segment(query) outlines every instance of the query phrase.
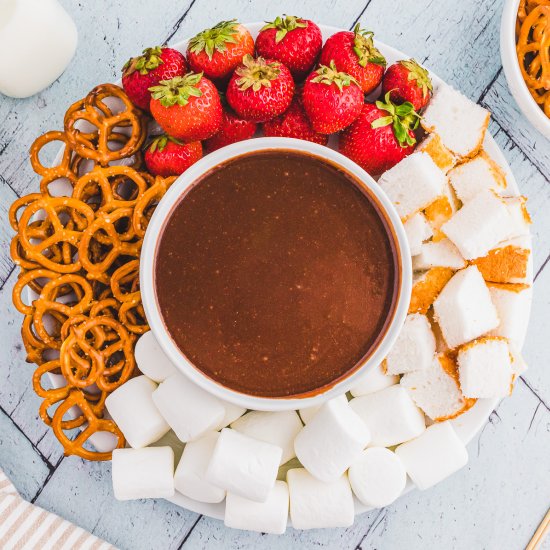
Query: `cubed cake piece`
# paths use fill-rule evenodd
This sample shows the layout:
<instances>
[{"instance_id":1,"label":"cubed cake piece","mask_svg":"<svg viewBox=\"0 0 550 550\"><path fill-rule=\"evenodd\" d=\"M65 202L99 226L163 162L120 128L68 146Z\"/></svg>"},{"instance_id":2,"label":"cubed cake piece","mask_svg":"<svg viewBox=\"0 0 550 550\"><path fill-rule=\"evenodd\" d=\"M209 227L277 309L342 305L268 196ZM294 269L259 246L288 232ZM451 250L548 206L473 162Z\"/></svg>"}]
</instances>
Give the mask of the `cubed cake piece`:
<instances>
[{"instance_id":1,"label":"cubed cake piece","mask_svg":"<svg viewBox=\"0 0 550 550\"><path fill-rule=\"evenodd\" d=\"M394 345L386 357L385 364L386 373L390 375L395 375L410 372L415 370L427 368L432 361L436 345L435 338L432 332L430 324L426 316L421 314L409 314L406 319L402 329Z\"/></svg>"},{"instance_id":2,"label":"cubed cake piece","mask_svg":"<svg viewBox=\"0 0 550 550\"><path fill-rule=\"evenodd\" d=\"M423 209L442 195L446 176L437 166L427 153L417 152L410 155L382 175L378 182L380 186L393 203L400 217L405 220L417 212Z\"/></svg>"},{"instance_id":3,"label":"cubed cake piece","mask_svg":"<svg viewBox=\"0 0 550 550\"><path fill-rule=\"evenodd\" d=\"M512 224L511 217L502 198L489 190L483 190L456 212L451 219L442 225L441 229L445 234L457 247L464 258L469 260L484 256L499 243L508 238Z\"/></svg>"},{"instance_id":4,"label":"cubed cake piece","mask_svg":"<svg viewBox=\"0 0 550 550\"><path fill-rule=\"evenodd\" d=\"M529 236L523 236L501 242L486 255L476 259L473 262L479 269L486 281L497 283L511 283L522 284L528 282L529 265L531 253L531 240Z\"/></svg>"},{"instance_id":5,"label":"cubed cake piece","mask_svg":"<svg viewBox=\"0 0 550 550\"><path fill-rule=\"evenodd\" d=\"M443 189L443 195L425 208L424 213L433 231L433 240L436 241L441 240L446 237L441 229L442 225L446 222L457 212L461 205L447 179Z\"/></svg>"},{"instance_id":6,"label":"cubed cake piece","mask_svg":"<svg viewBox=\"0 0 550 550\"><path fill-rule=\"evenodd\" d=\"M474 398L491 398L504 397L510 393L513 377L511 356L507 340L506 338L492 336L478 339L463 346L458 350L458 360L460 385L464 396Z\"/></svg>"},{"instance_id":7,"label":"cubed cake piece","mask_svg":"<svg viewBox=\"0 0 550 550\"><path fill-rule=\"evenodd\" d=\"M452 169L448 174L452 186L458 198L464 203L468 202L476 196L481 190L493 190L501 192L505 189L507 185L505 175L501 168L483 150L478 155L470 160L459 165Z\"/></svg>"},{"instance_id":8,"label":"cubed cake piece","mask_svg":"<svg viewBox=\"0 0 550 550\"><path fill-rule=\"evenodd\" d=\"M420 274L413 276L413 285L408 313L427 313L429 309L441 291L453 275L453 270L449 268L437 267Z\"/></svg>"},{"instance_id":9,"label":"cubed cake piece","mask_svg":"<svg viewBox=\"0 0 550 550\"><path fill-rule=\"evenodd\" d=\"M432 230L425 216L420 211L412 216L404 223L404 227L410 249L411 256L414 256L420 253L420 249L423 243L432 236Z\"/></svg>"},{"instance_id":10,"label":"cubed cake piece","mask_svg":"<svg viewBox=\"0 0 550 550\"><path fill-rule=\"evenodd\" d=\"M496 309L491 300L489 289L476 266L471 266L456 273L447 284L434 302L434 319L440 326L445 340L451 349L485 334L499 326L499 320Z\"/></svg>"},{"instance_id":11,"label":"cubed cake piece","mask_svg":"<svg viewBox=\"0 0 550 550\"><path fill-rule=\"evenodd\" d=\"M442 144L441 139L437 133L430 133L418 146L416 151L422 151L427 153L441 170L446 174L456 163L456 156Z\"/></svg>"},{"instance_id":12,"label":"cubed cake piece","mask_svg":"<svg viewBox=\"0 0 550 550\"><path fill-rule=\"evenodd\" d=\"M473 157L481 148L489 121L490 112L476 104L448 85L442 83L435 92L423 115L422 126L430 133L436 132L440 137L442 144L458 157Z\"/></svg>"},{"instance_id":13,"label":"cubed cake piece","mask_svg":"<svg viewBox=\"0 0 550 550\"><path fill-rule=\"evenodd\" d=\"M527 198L523 196L516 196L512 197L502 197L510 214L512 219L512 226L510 234L510 237L524 236L530 234L530 226L532 222L530 215L527 208Z\"/></svg>"},{"instance_id":14,"label":"cubed cake piece","mask_svg":"<svg viewBox=\"0 0 550 550\"><path fill-rule=\"evenodd\" d=\"M460 269L466 266L466 262L454 244L447 238L437 241L433 241L422 244L419 254L413 258L413 268L416 272L430 269L434 267L447 267L456 270Z\"/></svg>"},{"instance_id":15,"label":"cubed cake piece","mask_svg":"<svg viewBox=\"0 0 550 550\"><path fill-rule=\"evenodd\" d=\"M467 399L463 396L458 383L457 366L452 353L443 353L434 357L428 368L420 371L415 371L402 376L400 383L407 390L418 407L430 418L434 421L441 421L459 416L473 405L475 401Z\"/></svg>"}]
</instances>

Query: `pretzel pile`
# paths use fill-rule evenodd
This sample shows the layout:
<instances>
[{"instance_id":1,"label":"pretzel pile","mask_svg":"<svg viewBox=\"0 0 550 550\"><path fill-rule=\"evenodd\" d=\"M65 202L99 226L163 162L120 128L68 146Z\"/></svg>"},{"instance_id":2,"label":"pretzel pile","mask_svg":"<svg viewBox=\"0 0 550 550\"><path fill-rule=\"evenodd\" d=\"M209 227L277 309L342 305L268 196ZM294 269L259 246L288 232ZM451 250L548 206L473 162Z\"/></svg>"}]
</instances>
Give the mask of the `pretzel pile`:
<instances>
[{"instance_id":1,"label":"pretzel pile","mask_svg":"<svg viewBox=\"0 0 550 550\"><path fill-rule=\"evenodd\" d=\"M131 103L121 88L110 83L95 87L84 99L73 104L64 117L64 132L50 131L38 138L31 147L30 158L33 169L40 177L40 192L27 195L13 202L9 213L11 225L16 232L11 244L11 256L21 270L13 291L13 304L23 314L22 333L28 361L38 365L33 377L33 388L43 400L39 412L44 422L51 427L64 448L66 455L77 455L89 460L109 460L111 452L99 452L85 444L92 434L99 431L114 434L119 448L125 445L123 434L112 420L105 418L104 404L107 395L129 379L135 371L134 346L137 336L149 330L142 305L139 287L139 257L146 226L156 205L175 178L154 178L144 171L141 150L146 138L146 116ZM64 146L60 163L48 168L39 159L41 150L54 141ZM41 378L47 374L62 374L64 381L63 387L44 389ZM37 297L29 306L25 301L27 286Z\"/></svg>"}]
</instances>

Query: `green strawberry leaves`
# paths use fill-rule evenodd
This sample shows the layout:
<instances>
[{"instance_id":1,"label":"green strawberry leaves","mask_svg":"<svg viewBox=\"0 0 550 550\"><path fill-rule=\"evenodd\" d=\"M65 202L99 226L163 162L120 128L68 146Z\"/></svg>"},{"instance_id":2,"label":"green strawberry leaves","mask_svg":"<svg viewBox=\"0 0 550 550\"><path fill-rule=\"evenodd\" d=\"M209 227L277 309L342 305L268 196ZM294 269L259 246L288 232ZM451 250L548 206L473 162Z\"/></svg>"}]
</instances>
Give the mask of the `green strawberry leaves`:
<instances>
[{"instance_id":1,"label":"green strawberry leaves","mask_svg":"<svg viewBox=\"0 0 550 550\"><path fill-rule=\"evenodd\" d=\"M168 143L168 142L172 142L180 145L184 145L183 142L166 134L165 134L158 137L153 140L149 147L149 152L154 153L155 151L162 152Z\"/></svg>"},{"instance_id":2,"label":"green strawberry leaves","mask_svg":"<svg viewBox=\"0 0 550 550\"><path fill-rule=\"evenodd\" d=\"M197 86L204 73L194 73L190 72L183 76L175 77L173 79L160 81L159 85L149 88L153 98L159 100L164 107L170 107L177 104L181 106L186 106L191 97L202 97L202 92Z\"/></svg>"},{"instance_id":3,"label":"green strawberry leaves","mask_svg":"<svg viewBox=\"0 0 550 550\"><path fill-rule=\"evenodd\" d=\"M128 76L137 70L142 75L146 75L150 71L155 69L164 62L161 58L162 52L162 47L159 46L151 48L147 48L142 51L143 55L132 58L123 66L123 76Z\"/></svg>"},{"instance_id":4,"label":"green strawberry leaves","mask_svg":"<svg viewBox=\"0 0 550 550\"><path fill-rule=\"evenodd\" d=\"M371 124L371 128L375 129L387 126L392 124L395 137L401 147L413 146L416 142L416 138L408 133L418 127L421 118L419 114L415 111L413 105L409 102L405 102L399 105L394 104L390 98L391 90L385 94L384 102L379 100L375 103L378 109L388 112L389 114L374 120Z\"/></svg>"},{"instance_id":5,"label":"green strawberry leaves","mask_svg":"<svg viewBox=\"0 0 550 550\"><path fill-rule=\"evenodd\" d=\"M354 45L353 49L358 58L358 62L361 67L365 67L369 63L373 63L385 67L387 63L385 58L381 53L374 45L373 38L375 34L371 31L366 31L361 29L359 23L357 23L353 30L354 34Z\"/></svg>"},{"instance_id":6,"label":"green strawberry leaves","mask_svg":"<svg viewBox=\"0 0 550 550\"><path fill-rule=\"evenodd\" d=\"M283 40L287 33L298 28L307 28L307 23L300 18L295 16L285 16L284 19L279 16L272 22L266 22L267 24L262 27L260 32L272 28L277 30L275 40L276 44Z\"/></svg>"},{"instance_id":7,"label":"green strawberry leaves","mask_svg":"<svg viewBox=\"0 0 550 550\"><path fill-rule=\"evenodd\" d=\"M314 72L318 75L311 79L311 82L316 83L321 83L327 85L335 84L341 93L344 87L353 84L360 86L357 80L352 76L346 73L337 71L334 60L331 60L330 66L322 65Z\"/></svg>"},{"instance_id":8,"label":"green strawberry leaves","mask_svg":"<svg viewBox=\"0 0 550 550\"><path fill-rule=\"evenodd\" d=\"M253 58L250 54L246 54L242 61L242 65L238 66L235 72L240 77L236 82L240 90L244 91L252 87L253 92L257 92L263 87L271 87L271 81L277 79L280 73L280 64L277 62L268 62L262 57Z\"/></svg>"},{"instance_id":9,"label":"green strawberry leaves","mask_svg":"<svg viewBox=\"0 0 550 550\"><path fill-rule=\"evenodd\" d=\"M408 70L408 80L414 80L417 86L421 88L423 93L423 97L426 97L429 92L433 91L433 87L428 71L419 65L414 59L404 60L398 63Z\"/></svg>"},{"instance_id":10,"label":"green strawberry leaves","mask_svg":"<svg viewBox=\"0 0 550 550\"><path fill-rule=\"evenodd\" d=\"M198 34L189 41L188 49L193 53L201 53L203 50L211 61L215 51L222 52L226 51L228 43L236 44L238 41L238 23L236 19L228 21L222 21L213 27L205 30Z\"/></svg>"}]
</instances>

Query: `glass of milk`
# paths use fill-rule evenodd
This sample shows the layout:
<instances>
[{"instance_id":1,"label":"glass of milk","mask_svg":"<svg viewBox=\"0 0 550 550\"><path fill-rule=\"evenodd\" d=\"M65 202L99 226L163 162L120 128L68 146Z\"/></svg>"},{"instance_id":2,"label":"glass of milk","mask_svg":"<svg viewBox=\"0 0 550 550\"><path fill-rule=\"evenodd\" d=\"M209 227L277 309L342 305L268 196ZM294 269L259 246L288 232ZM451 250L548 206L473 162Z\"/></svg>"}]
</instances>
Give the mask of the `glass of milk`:
<instances>
[{"instance_id":1,"label":"glass of milk","mask_svg":"<svg viewBox=\"0 0 550 550\"><path fill-rule=\"evenodd\" d=\"M19 98L29 97L44 89L53 82L64 72L75 52L77 41L77 30L73 21L57 0L0 0L0 49L3 53L0 57L0 92L8 96Z\"/></svg>"}]
</instances>

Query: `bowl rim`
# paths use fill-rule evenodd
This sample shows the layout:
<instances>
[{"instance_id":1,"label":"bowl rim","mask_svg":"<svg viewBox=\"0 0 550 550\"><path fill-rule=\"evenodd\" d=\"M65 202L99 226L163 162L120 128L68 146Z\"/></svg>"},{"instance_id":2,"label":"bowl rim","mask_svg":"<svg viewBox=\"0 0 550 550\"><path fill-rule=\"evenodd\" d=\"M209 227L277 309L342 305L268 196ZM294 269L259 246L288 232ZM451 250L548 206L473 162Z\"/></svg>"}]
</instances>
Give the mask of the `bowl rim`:
<instances>
[{"instance_id":1,"label":"bowl rim","mask_svg":"<svg viewBox=\"0 0 550 550\"><path fill-rule=\"evenodd\" d=\"M504 72L508 85L513 96L521 111L540 133L550 139L550 120L532 97L522 75L518 58L517 59L515 28L519 4L521 0L507 0L504 6L501 19L500 36L500 45L501 59Z\"/></svg>"},{"instance_id":2,"label":"bowl rim","mask_svg":"<svg viewBox=\"0 0 550 550\"><path fill-rule=\"evenodd\" d=\"M141 252L140 273L142 301L151 330L163 350L179 371L203 389L221 399L249 409L271 411L292 410L320 405L325 401L349 390L368 369L378 366L392 347L407 316L412 288L412 264L408 242L403 225L392 203L373 178L355 163L337 151L318 144L292 138L260 137L236 143L222 148L202 158L183 173L171 186L157 206L146 231ZM154 264L156 248L165 222L179 198L196 180L215 167L233 158L249 153L272 149L293 150L328 160L361 181L377 201L394 235L401 275L397 290L398 296L390 321L383 336L362 364L336 382L310 395L271 398L255 396L231 389L210 378L191 363L180 351L171 338L160 313L154 287Z\"/></svg>"}]
</instances>

